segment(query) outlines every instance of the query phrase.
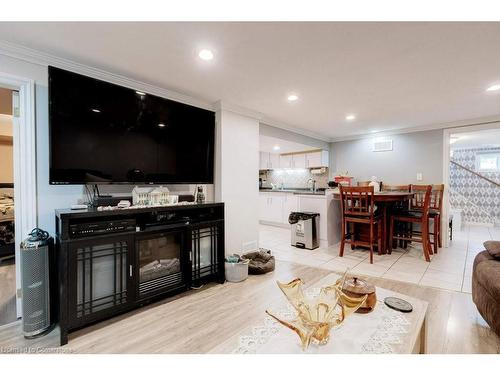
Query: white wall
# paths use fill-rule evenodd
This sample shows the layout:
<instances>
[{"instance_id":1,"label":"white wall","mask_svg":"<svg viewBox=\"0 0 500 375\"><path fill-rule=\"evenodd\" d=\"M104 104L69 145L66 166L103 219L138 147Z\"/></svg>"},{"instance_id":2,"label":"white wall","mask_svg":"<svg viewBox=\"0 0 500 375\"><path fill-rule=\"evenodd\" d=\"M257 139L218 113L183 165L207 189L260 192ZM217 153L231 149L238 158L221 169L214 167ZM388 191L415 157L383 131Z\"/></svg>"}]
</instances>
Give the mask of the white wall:
<instances>
[{"instance_id":1,"label":"white wall","mask_svg":"<svg viewBox=\"0 0 500 375\"><path fill-rule=\"evenodd\" d=\"M216 200L225 202L226 244L226 254L242 253L245 246L256 248L258 244L258 207L259 131L259 124L258 120L240 115L227 111L217 111L217 139L215 195Z\"/></svg>"},{"instance_id":2,"label":"white wall","mask_svg":"<svg viewBox=\"0 0 500 375\"><path fill-rule=\"evenodd\" d=\"M443 130L426 131L395 135L384 137L393 140L393 151L383 152L372 152L373 140L377 137L356 140L330 143L330 171L332 176L337 172L343 172L348 171L349 175L354 177L355 181L368 180L374 175L380 180L389 184L430 183L442 183L443 179L442 173L443 153ZM423 181L417 181L416 173L422 173Z\"/></svg>"}]
</instances>

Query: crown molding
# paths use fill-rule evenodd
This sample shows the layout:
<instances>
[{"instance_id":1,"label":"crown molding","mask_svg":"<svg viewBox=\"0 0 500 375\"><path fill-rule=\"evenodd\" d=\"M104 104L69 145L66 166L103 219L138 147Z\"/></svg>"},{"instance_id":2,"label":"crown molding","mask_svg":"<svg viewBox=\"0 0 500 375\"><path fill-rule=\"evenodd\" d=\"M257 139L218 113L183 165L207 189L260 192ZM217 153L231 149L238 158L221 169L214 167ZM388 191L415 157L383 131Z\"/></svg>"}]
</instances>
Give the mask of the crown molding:
<instances>
[{"instance_id":1,"label":"crown molding","mask_svg":"<svg viewBox=\"0 0 500 375\"><path fill-rule=\"evenodd\" d=\"M260 123L278 128L289 131L294 133L312 138L316 140L320 140L326 142L331 142L330 138L323 135L300 128L289 125L270 118L264 114L260 112L256 111L240 106L236 104L225 101L219 101L215 103L214 107L216 110L220 110L229 111L241 115L259 120Z\"/></svg>"},{"instance_id":2,"label":"crown molding","mask_svg":"<svg viewBox=\"0 0 500 375\"><path fill-rule=\"evenodd\" d=\"M133 79L117 74L83 64L67 59L26 47L5 41L0 40L0 54L1 54L41 66L49 66L49 65L92 77L93 78L104 80L119 85L151 94L209 110L214 111L214 103L209 101L183 94L169 89Z\"/></svg>"},{"instance_id":3,"label":"crown molding","mask_svg":"<svg viewBox=\"0 0 500 375\"><path fill-rule=\"evenodd\" d=\"M220 109L227 110L247 117L251 117L259 120L260 122L309 137L325 141L330 143L330 138L325 136L273 120L268 118L262 113L225 101L212 102L187 95L162 87L132 79L124 76L106 71L70 60L10 42L0 40L0 54L38 65L45 66L50 65L103 80L123 86L198 107L209 110L216 111Z\"/></svg>"},{"instance_id":4,"label":"crown molding","mask_svg":"<svg viewBox=\"0 0 500 375\"><path fill-rule=\"evenodd\" d=\"M395 135L412 133L426 131L454 128L468 127L471 126L499 123L500 125L500 115L491 116L457 121L451 122L434 124L425 126L412 127L396 129L386 131L342 137L331 138L331 143L339 142L362 139Z\"/></svg>"}]
</instances>

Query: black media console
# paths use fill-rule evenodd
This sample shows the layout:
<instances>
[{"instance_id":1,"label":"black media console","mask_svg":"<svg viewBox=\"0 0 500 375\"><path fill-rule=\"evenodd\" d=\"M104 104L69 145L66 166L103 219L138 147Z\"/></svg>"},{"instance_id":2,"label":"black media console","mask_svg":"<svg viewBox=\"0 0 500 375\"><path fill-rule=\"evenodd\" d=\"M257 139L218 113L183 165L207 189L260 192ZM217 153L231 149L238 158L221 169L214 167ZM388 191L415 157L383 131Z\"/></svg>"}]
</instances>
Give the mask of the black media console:
<instances>
[{"instance_id":1,"label":"black media console","mask_svg":"<svg viewBox=\"0 0 500 375\"><path fill-rule=\"evenodd\" d=\"M158 207L103 211L92 209L82 211L66 210L56 210L56 237L59 309L56 314L61 330L61 346L68 342L68 332L188 289L212 281L224 283L224 203L206 203Z\"/></svg>"}]
</instances>

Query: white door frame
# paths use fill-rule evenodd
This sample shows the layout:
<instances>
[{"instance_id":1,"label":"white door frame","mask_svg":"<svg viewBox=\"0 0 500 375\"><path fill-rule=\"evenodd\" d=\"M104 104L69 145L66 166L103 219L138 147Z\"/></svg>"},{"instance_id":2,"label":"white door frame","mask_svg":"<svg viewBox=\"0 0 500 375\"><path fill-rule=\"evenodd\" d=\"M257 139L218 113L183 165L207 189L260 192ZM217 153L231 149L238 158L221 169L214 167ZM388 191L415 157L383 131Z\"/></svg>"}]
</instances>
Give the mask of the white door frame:
<instances>
[{"instance_id":1,"label":"white door frame","mask_svg":"<svg viewBox=\"0 0 500 375\"><path fill-rule=\"evenodd\" d=\"M16 301L17 318L22 316L21 296L19 292L21 285L20 244L30 231L37 226L36 156L35 100L35 85L33 80L23 78L0 72L0 86L6 88L19 91L19 113L13 113L13 141L14 163L14 204L15 226L15 241Z\"/></svg>"},{"instance_id":2,"label":"white door frame","mask_svg":"<svg viewBox=\"0 0 500 375\"><path fill-rule=\"evenodd\" d=\"M442 232L447 235L442 237L444 246L448 247L449 239L448 225L449 221L449 189L450 173L449 169L450 159L450 138L451 134L455 134L476 131L498 129L500 128L500 121L494 121L494 122L451 128L444 129L443 134L443 182L445 186L445 191L443 203L443 209Z\"/></svg>"}]
</instances>

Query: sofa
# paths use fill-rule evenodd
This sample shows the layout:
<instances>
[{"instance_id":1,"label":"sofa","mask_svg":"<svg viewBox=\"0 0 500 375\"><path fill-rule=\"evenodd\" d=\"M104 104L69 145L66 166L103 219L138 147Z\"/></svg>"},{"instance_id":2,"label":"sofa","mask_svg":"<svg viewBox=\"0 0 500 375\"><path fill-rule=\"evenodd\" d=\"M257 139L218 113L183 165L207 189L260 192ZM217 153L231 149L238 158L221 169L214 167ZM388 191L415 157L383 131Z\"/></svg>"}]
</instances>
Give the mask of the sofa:
<instances>
[{"instance_id":1,"label":"sofa","mask_svg":"<svg viewBox=\"0 0 500 375\"><path fill-rule=\"evenodd\" d=\"M486 241L484 244L486 250L479 253L475 258L473 266L472 283L472 295L473 301L481 315L490 326L495 333L500 336L500 241Z\"/></svg>"}]
</instances>

